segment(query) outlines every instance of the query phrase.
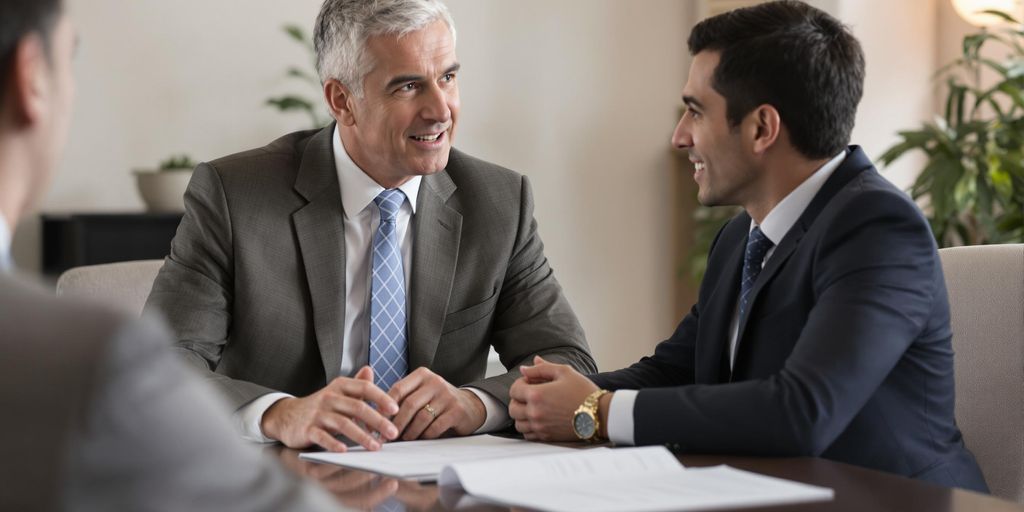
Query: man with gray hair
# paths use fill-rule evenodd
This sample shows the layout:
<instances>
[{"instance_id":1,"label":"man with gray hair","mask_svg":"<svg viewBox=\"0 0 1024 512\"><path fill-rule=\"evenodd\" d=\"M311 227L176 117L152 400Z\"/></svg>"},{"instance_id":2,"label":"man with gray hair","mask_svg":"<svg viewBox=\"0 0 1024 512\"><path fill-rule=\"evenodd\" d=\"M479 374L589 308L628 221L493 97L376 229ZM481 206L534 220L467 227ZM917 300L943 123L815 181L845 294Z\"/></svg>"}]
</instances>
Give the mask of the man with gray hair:
<instances>
[{"instance_id":1,"label":"man with gray hair","mask_svg":"<svg viewBox=\"0 0 1024 512\"><path fill-rule=\"evenodd\" d=\"M315 49L326 103L336 122L323 129L289 134L264 147L198 165L185 196L186 213L146 306L167 316L184 357L222 390L236 410L235 418L246 439L279 442L298 449L316 444L337 452L347 449L339 434L373 451L388 440L428 438L492 431L508 425L508 390L519 370L484 379L488 350L493 346L506 368L517 368L539 354L586 372L596 370L580 326L546 260L533 215L533 197L526 177L452 149L459 106L454 24L445 5L435 0L326 0L315 25Z\"/></svg>"}]
</instances>

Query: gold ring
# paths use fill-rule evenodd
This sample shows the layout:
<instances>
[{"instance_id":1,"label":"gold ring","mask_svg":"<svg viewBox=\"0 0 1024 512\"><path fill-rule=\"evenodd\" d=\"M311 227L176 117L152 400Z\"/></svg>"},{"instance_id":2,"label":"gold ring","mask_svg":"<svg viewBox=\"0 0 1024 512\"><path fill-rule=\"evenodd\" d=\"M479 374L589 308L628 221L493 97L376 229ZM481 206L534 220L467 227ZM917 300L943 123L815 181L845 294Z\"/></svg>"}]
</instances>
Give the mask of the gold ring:
<instances>
[{"instance_id":1,"label":"gold ring","mask_svg":"<svg viewBox=\"0 0 1024 512\"><path fill-rule=\"evenodd\" d=\"M430 414L432 418L436 418L437 416L437 411L433 408L431 404L427 403L423 408L426 412Z\"/></svg>"}]
</instances>

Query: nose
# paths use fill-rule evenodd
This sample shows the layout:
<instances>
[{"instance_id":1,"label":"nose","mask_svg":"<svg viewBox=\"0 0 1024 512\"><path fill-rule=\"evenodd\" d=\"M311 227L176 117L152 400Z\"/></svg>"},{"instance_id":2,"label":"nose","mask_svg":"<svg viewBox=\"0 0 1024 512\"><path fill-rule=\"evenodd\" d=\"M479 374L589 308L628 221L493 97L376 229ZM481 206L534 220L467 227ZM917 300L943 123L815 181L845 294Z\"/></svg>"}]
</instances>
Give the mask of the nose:
<instances>
[{"instance_id":1,"label":"nose","mask_svg":"<svg viewBox=\"0 0 1024 512\"><path fill-rule=\"evenodd\" d=\"M446 124L451 120L452 112L449 102L450 98L448 92L434 84L423 96L423 103L421 109L421 116L425 119L432 122Z\"/></svg>"},{"instance_id":2,"label":"nose","mask_svg":"<svg viewBox=\"0 0 1024 512\"><path fill-rule=\"evenodd\" d=\"M672 137L671 142L674 148L681 149L687 149L693 146L692 136L689 129L689 124L686 115L683 115L678 122Z\"/></svg>"}]
</instances>

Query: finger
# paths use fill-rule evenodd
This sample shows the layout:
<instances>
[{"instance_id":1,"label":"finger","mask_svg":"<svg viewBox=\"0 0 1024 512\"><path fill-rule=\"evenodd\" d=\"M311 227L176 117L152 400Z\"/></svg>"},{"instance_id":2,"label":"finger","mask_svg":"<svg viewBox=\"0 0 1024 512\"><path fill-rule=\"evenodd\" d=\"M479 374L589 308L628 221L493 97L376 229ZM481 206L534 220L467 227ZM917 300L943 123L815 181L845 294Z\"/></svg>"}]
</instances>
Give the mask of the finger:
<instances>
[{"instance_id":1,"label":"finger","mask_svg":"<svg viewBox=\"0 0 1024 512\"><path fill-rule=\"evenodd\" d=\"M332 402L332 411L339 413L365 426L365 430L379 432L385 439L390 440L396 439L400 432L391 421L364 401L349 397L345 397Z\"/></svg>"},{"instance_id":2,"label":"finger","mask_svg":"<svg viewBox=\"0 0 1024 512\"><path fill-rule=\"evenodd\" d=\"M407 419L404 428L400 429L402 439L407 440L417 439L435 418L444 412L446 401L437 396L435 390L424 387L411 395L403 402L399 416L406 415ZM431 415L425 408L430 403L435 413ZM399 420L396 415L396 427Z\"/></svg>"},{"instance_id":3,"label":"finger","mask_svg":"<svg viewBox=\"0 0 1024 512\"><path fill-rule=\"evenodd\" d=\"M312 442L331 452L346 452L348 448L345 444L337 439L329 432L322 428L312 427L309 438Z\"/></svg>"},{"instance_id":4,"label":"finger","mask_svg":"<svg viewBox=\"0 0 1024 512\"><path fill-rule=\"evenodd\" d=\"M361 400L369 401L375 404L382 413L389 416L398 412L398 403L394 400L372 382L364 379L343 379L341 380L336 380L338 388L341 392L347 396ZM370 376L372 380L372 370ZM364 372L361 368L360 372Z\"/></svg>"},{"instance_id":5,"label":"finger","mask_svg":"<svg viewBox=\"0 0 1024 512\"><path fill-rule=\"evenodd\" d=\"M462 413L461 409L456 405L448 408L437 416L420 435L419 438L424 439L436 439L442 437L448 431L456 426L459 422L460 416Z\"/></svg>"},{"instance_id":6,"label":"finger","mask_svg":"<svg viewBox=\"0 0 1024 512\"><path fill-rule=\"evenodd\" d=\"M400 404L404 401L406 397L422 386L423 381L429 372L426 368L420 367L393 385L387 394L396 402Z\"/></svg>"},{"instance_id":7,"label":"finger","mask_svg":"<svg viewBox=\"0 0 1024 512\"><path fill-rule=\"evenodd\" d=\"M564 365L560 365L544 362L534 366L521 366L521 372L528 380L541 379L545 381L555 380L558 377L565 371Z\"/></svg>"},{"instance_id":8,"label":"finger","mask_svg":"<svg viewBox=\"0 0 1024 512\"><path fill-rule=\"evenodd\" d=\"M524 420L520 421L515 421L515 429L522 434L526 435L532 433L532 427L529 421Z\"/></svg>"},{"instance_id":9,"label":"finger","mask_svg":"<svg viewBox=\"0 0 1024 512\"><path fill-rule=\"evenodd\" d=\"M515 380L509 390L510 398L515 401L523 402L523 403L527 402L526 397L527 392L531 384L527 381L525 377L520 378Z\"/></svg>"},{"instance_id":10,"label":"finger","mask_svg":"<svg viewBox=\"0 0 1024 512\"><path fill-rule=\"evenodd\" d=\"M365 365L354 375L355 379L364 381L373 382L373 372L372 367Z\"/></svg>"},{"instance_id":11,"label":"finger","mask_svg":"<svg viewBox=\"0 0 1024 512\"><path fill-rule=\"evenodd\" d=\"M522 402L516 400L512 400L509 404L509 416L514 420L523 420L527 418L526 413L526 404Z\"/></svg>"},{"instance_id":12,"label":"finger","mask_svg":"<svg viewBox=\"0 0 1024 512\"><path fill-rule=\"evenodd\" d=\"M319 418L322 428L329 432L343 435L349 439L370 451L376 451L380 449L380 442L366 430L361 427L350 418L339 414L329 414L323 415Z\"/></svg>"},{"instance_id":13,"label":"finger","mask_svg":"<svg viewBox=\"0 0 1024 512\"><path fill-rule=\"evenodd\" d=\"M421 411L425 414L430 414L421 410L434 398L435 394L434 390L423 387L407 397L402 402L398 414L393 418L392 422L400 434L404 434L413 420ZM436 404L432 406L436 409L440 404Z\"/></svg>"}]
</instances>

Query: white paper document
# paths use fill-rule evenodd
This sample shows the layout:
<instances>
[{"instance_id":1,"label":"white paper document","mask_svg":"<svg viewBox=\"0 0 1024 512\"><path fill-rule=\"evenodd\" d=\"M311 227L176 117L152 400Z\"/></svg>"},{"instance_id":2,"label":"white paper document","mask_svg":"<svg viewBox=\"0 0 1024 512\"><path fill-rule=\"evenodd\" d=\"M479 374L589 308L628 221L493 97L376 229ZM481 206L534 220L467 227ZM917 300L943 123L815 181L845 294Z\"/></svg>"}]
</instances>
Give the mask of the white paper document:
<instances>
[{"instance_id":1,"label":"white paper document","mask_svg":"<svg viewBox=\"0 0 1024 512\"><path fill-rule=\"evenodd\" d=\"M833 490L756 474L725 466L706 468L684 468L666 448L657 447L580 450L563 453L489 461L460 462L444 468L438 483L443 486L458 485L472 496L510 506L520 506L544 511L633 512L705 510L832 500Z\"/></svg>"},{"instance_id":2,"label":"white paper document","mask_svg":"<svg viewBox=\"0 0 1024 512\"><path fill-rule=\"evenodd\" d=\"M300 454L300 458L385 474L401 478L423 481L436 481L443 467L456 463L535 455L577 451L575 449L487 435L443 439L384 443L379 451L367 451L361 447L353 447L344 453L317 452Z\"/></svg>"}]
</instances>

